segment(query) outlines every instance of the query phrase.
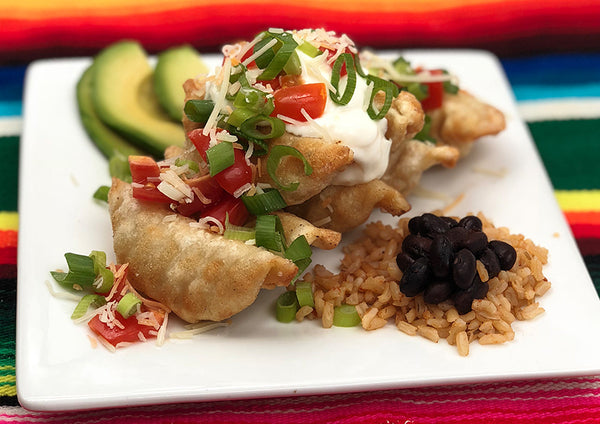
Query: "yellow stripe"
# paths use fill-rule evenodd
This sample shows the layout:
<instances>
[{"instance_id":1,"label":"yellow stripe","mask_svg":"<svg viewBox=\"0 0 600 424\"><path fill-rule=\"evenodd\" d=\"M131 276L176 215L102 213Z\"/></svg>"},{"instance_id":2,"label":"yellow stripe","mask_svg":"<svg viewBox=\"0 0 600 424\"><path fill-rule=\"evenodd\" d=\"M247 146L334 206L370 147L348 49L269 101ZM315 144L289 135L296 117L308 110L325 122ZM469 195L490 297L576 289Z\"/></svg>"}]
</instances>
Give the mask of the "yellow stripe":
<instances>
[{"instance_id":1,"label":"yellow stripe","mask_svg":"<svg viewBox=\"0 0 600 424\"><path fill-rule=\"evenodd\" d=\"M575 212L592 211L600 211L600 190L555 190L555 195L560 206L563 211Z\"/></svg>"},{"instance_id":2,"label":"yellow stripe","mask_svg":"<svg viewBox=\"0 0 600 424\"><path fill-rule=\"evenodd\" d=\"M5 376L0 376L0 384L7 383L14 383L16 382L16 378L15 375L9 375Z\"/></svg>"},{"instance_id":3,"label":"yellow stripe","mask_svg":"<svg viewBox=\"0 0 600 424\"><path fill-rule=\"evenodd\" d=\"M11 230L18 231L18 212L0 212L0 230Z\"/></svg>"}]
</instances>

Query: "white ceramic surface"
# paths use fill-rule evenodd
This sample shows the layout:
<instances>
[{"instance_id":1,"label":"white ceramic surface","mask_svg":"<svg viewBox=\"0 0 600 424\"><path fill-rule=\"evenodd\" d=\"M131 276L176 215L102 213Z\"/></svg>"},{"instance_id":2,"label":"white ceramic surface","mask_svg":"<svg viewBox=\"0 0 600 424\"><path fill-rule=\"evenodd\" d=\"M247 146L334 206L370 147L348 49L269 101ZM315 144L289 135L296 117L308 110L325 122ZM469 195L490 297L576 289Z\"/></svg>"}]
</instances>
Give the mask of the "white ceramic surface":
<instances>
[{"instance_id":1,"label":"white ceramic surface","mask_svg":"<svg viewBox=\"0 0 600 424\"><path fill-rule=\"evenodd\" d=\"M96 187L110 183L106 161L87 137L79 121L75 96L75 84L90 59L50 60L34 63L27 73L20 169L17 353L17 389L21 405L34 410L64 410L158 403L325 393L551 376L592 374L600 372L600 305L594 287L557 203L545 171L524 122L520 121L512 93L497 58L480 51L407 51L402 53L416 65L447 68L460 77L461 86L505 112L508 126L501 135L480 140L469 157L453 169L432 169L426 173L421 186L448 195L446 201L410 196L414 214L446 206L461 194L465 197L451 212L458 214L482 211L499 226L506 226L548 248L550 261L544 271L554 286L540 301L547 312L533 321L515 323L515 341L499 346L483 346L473 343L468 358L460 357L452 346L405 335L391 325L370 333L358 328L321 328L318 322L279 324L273 317L272 305L279 291L263 292L254 305L233 318L232 324L186 341L169 341L161 347L146 342L111 353L101 347L91 348L85 325L77 326L69 319L74 303L51 296L44 283L51 278L49 271L64 266L64 252L88 253L93 249L109 251L109 259L113 259L109 217L106 206L91 200ZM316 252L313 260L335 270L340 257L339 249L334 252ZM478 168L485 168L506 173L502 178L484 174ZM374 212L372 218L393 223L397 220ZM173 320L170 331L181 330L181 323ZM214 64L217 57L205 58Z\"/></svg>"}]
</instances>

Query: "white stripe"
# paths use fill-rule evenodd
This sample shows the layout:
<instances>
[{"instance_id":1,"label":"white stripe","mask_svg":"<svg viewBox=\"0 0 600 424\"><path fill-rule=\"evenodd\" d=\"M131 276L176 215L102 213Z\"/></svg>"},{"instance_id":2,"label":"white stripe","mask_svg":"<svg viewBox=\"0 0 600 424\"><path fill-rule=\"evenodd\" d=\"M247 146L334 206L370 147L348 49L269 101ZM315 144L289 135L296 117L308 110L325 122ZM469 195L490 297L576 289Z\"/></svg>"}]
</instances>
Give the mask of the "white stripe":
<instances>
[{"instance_id":1,"label":"white stripe","mask_svg":"<svg viewBox=\"0 0 600 424\"><path fill-rule=\"evenodd\" d=\"M22 130L22 117L11 117L9 118L0 118L0 136L17 136L21 134Z\"/></svg>"},{"instance_id":2,"label":"white stripe","mask_svg":"<svg viewBox=\"0 0 600 424\"><path fill-rule=\"evenodd\" d=\"M551 99L524 101L518 102L518 108L520 115L525 121L530 122L550 120L558 120L581 119L600 118L600 98L565 98L563 99Z\"/></svg>"}]
</instances>

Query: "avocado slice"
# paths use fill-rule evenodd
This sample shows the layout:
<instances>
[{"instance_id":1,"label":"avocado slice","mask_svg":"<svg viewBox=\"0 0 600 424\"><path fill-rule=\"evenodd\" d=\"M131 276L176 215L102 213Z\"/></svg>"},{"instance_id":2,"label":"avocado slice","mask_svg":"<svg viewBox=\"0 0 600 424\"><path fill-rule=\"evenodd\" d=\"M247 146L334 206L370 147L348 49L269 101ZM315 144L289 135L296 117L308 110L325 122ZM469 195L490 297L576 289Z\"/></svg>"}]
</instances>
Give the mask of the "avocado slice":
<instances>
[{"instance_id":1,"label":"avocado slice","mask_svg":"<svg viewBox=\"0 0 600 424\"><path fill-rule=\"evenodd\" d=\"M154 73L154 88L160 104L173 120L180 122L182 119L185 95L183 88L183 84L186 80L208 72L208 68L204 63L198 51L188 45L183 45L171 48L159 54L157 58L157 62Z\"/></svg>"},{"instance_id":2,"label":"avocado slice","mask_svg":"<svg viewBox=\"0 0 600 424\"><path fill-rule=\"evenodd\" d=\"M90 138L103 154L109 159L115 156L144 155L143 151L132 144L101 121L96 112L94 107L92 90L93 64L84 71L77 84L76 89L76 94L80 118L83 126Z\"/></svg>"},{"instance_id":3,"label":"avocado slice","mask_svg":"<svg viewBox=\"0 0 600 424\"><path fill-rule=\"evenodd\" d=\"M166 148L171 145L184 146L185 137L182 125L173 122L163 111L154 92L152 81L152 70L145 52L139 43L132 41L122 41L113 44L101 51L95 58L92 73L94 107L100 119L109 126L123 135L155 157L162 157Z\"/></svg>"}]
</instances>

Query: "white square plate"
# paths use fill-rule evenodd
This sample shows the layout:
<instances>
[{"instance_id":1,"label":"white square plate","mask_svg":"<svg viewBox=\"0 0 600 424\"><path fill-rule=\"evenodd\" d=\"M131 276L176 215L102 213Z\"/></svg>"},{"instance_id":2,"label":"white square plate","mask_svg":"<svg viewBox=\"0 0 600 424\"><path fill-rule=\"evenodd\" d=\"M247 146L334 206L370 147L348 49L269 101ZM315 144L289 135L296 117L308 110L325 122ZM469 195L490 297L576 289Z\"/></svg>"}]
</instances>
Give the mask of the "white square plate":
<instances>
[{"instance_id":1,"label":"white square plate","mask_svg":"<svg viewBox=\"0 0 600 424\"><path fill-rule=\"evenodd\" d=\"M275 321L272 308L279 291L263 292L252 306L232 319L232 324L186 341L169 341L160 348L149 342L110 352L100 347L93 350L86 336L87 327L72 324L70 317L74 303L51 296L44 283L53 269L64 267L64 252L88 253L92 250L112 251L111 228L106 206L92 200L94 189L109 182L107 162L87 137L79 121L75 96L76 83L90 59L38 61L27 72L20 170L17 354L17 390L22 406L36 410L64 410L175 402L340 392L535 377L594 374L600 372L600 303L578 249L553 195L553 191L526 127L519 117L511 90L496 58L482 51L411 51L401 52L415 65L447 68L460 78L461 86L506 113L508 128L498 136L485 138L477 143L472 153L454 169L432 169L426 173L421 186L448 195L448 201L410 197L414 214L443 207L463 193L465 198L451 211L457 214L481 211L498 226L507 226L549 249L549 263L544 270L553 287L540 301L547 312L533 321L515 323L516 336L513 342L498 346L472 344L470 356L463 358L443 340L438 345L419 337L406 336L391 325L371 333L358 328L321 328L318 322L282 324ZM335 270L341 256L339 249L334 252L316 252L313 260ZM503 177L490 176L474 170L485 167L506 173ZM397 220L375 212L371 218L393 223ZM181 324L174 319L170 331L181 330ZM212 64L218 63L218 57L205 57Z\"/></svg>"}]
</instances>

